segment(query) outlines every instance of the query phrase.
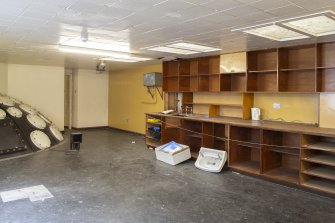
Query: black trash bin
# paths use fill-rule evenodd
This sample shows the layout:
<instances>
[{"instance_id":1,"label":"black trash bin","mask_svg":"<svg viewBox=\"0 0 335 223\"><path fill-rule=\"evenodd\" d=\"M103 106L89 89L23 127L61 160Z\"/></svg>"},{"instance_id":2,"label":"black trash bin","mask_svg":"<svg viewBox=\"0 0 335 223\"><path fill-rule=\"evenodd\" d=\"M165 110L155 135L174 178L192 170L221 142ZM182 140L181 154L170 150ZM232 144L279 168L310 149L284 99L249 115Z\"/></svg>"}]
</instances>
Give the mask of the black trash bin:
<instances>
[{"instance_id":1,"label":"black trash bin","mask_svg":"<svg viewBox=\"0 0 335 223\"><path fill-rule=\"evenodd\" d=\"M70 140L70 144L71 150L80 150L80 145L82 142L82 133L76 132L78 133L71 133Z\"/></svg>"}]
</instances>

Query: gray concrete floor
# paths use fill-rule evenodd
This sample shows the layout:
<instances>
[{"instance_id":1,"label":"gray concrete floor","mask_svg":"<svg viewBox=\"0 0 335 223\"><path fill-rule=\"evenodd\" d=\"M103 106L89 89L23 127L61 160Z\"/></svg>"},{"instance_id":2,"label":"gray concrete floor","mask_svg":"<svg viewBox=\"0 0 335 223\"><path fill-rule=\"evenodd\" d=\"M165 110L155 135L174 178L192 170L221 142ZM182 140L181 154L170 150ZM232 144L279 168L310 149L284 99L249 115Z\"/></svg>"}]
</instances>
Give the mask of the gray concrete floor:
<instances>
[{"instance_id":1,"label":"gray concrete floor","mask_svg":"<svg viewBox=\"0 0 335 223\"><path fill-rule=\"evenodd\" d=\"M335 222L335 200L254 178L225 171L219 174L208 173L194 168L194 160L175 166L171 166L155 160L153 151L147 150L142 136L113 130L92 130L84 132L82 148L78 154L69 154L65 152L69 147L68 142L54 149L34 154L26 157L0 162L0 191L3 191L44 184L55 197L44 201L31 202L27 199L4 203L0 200L0 223L29 222L59 222L63 223L72 222L125 222L129 223L188 222L286 222Z\"/></svg>"}]
</instances>

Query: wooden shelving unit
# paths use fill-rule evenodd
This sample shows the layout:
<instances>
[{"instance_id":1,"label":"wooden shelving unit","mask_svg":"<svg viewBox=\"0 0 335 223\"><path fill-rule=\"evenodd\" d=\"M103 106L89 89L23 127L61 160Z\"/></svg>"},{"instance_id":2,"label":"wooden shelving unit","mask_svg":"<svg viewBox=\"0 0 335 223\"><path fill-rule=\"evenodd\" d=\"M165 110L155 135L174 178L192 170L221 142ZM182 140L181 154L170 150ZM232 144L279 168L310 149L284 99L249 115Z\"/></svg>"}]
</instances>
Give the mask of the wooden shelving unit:
<instances>
[{"instance_id":1,"label":"wooden shelving unit","mask_svg":"<svg viewBox=\"0 0 335 223\"><path fill-rule=\"evenodd\" d=\"M245 92L246 90L246 72L236 72L232 73L222 73L220 77L220 91L227 92Z\"/></svg>"},{"instance_id":2,"label":"wooden shelving unit","mask_svg":"<svg viewBox=\"0 0 335 223\"><path fill-rule=\"evenodd\" d=\"M181 119L177 119L172 117L164 117L164 122L161 129L162 135L161 140L162 144L165 144L171 141L174 141L178 143L181 143L181 139L180 135L181 129L180 131L181 125Z\"/></svg>"},{"instance_id":3,"label":"wooden shelving unit","mask_svg":"<svg viewBox=\"0 0 335 223\"><path fill-rule=\"evenodd\" d=\"M164 80L163 90L167 92L195 92L199 91L204 92L287 92L335 92L335 63L333 59L335 55L335 41L328 43L323 43L306 45L253 51L245 53L238 53L206 57L176 61L166 62L163 68Z\"/></svg>"},{"instance_id":4,"label":"wooden shelving unit","mask_svg":"<svg viewBox=\"0 0 335 223\"><path fill-rule=\"evenodd\" d=\"M287 182L297 184L299 183L300 159L300 134L296 133L288 132L276 131L268 130L264 130L263 133L262 163L262 173L267 176L270 177Z\"/></svg>"},{"instance_id":5,"label":"wooden shelving unit","mask_svg":"<svg viewBox=\"0 0 335 223\"><path fill-rule=\"evenodd\" d=\"M247 65L248 69L247 78L247 90L253 92L275 92L278 90L277 77L277 63L278 59L277 56L278 54L277 49L272 49L268 50L254 51L247 53Z\"/></svg>"},{"instance_id":6,"label":"wooden shelving unit","mask_svg":"<svg viewBox=\"0 0 335 223\"><path fill-rule=\"evenodd\" d=\"M230 126L230 140L229 145L230 143L229 152L229 166L235 169L255 174L260 174L261 156L260 150L261 136L261 131L260 129L240 127L234 126Z\"/></svg>"},{"instance_id":7,"label":"wooden shelving unit","mask_svg":"<svg viewBox=\"0 0 335 223\"><path fill-rule=\"evenodd\" d=\"M162 126L162 118L161 116L147 115L146 116L146 133L145 138L146 144L149 148L150 147L154 148L159 146L162 145L162 140L161 142L162 136L162 132L161 134ZM151 122L149 121L153 119L154 119L158 121L159 122ZM159 130L154 130L154 128L159 128Z\"/></svg>"},{"instance_id":8,"label":"wooden shelving unit","mask_svg":"<svg viewBox=\"0 0 335 223\"><path fill-rule=\"evenodd\" d=\"M278 83L280 92L316 92L316 44L311 45L297 46L293 47L281 48L279 50L279 72Z\"/></svg>"},{"instance_id":9,"label":"wooden shelving unit","mask_svg":"<svg viewBox=\"0 0 335 223\"><path fill-rule=\"evenodd\" d=\"M182 144L187 143L189 144L185 144L190 147L192 158L197 158L198 153L202 144L202 122L191 121L186 119L182 121L181 131L180 129L181 140Z\"/></svg>"},{"instance_id":10,"label":"wooden shelving unit","mask_svg":"<svg viewBox=\"0 0 335 223\"><path fill-rule=\"evenodd\" d=\"M303 135L302 145L301 166L301 183L306 186L319 191L335 194L335 137L328 137L309 135Z\"/></svg>"},{"instance_id":11,"label":"wooden shelving unit","mask_svg":"<svg viewBox=\"0 0 335 223\"><path fill-rule=\"evenodd\" d=\"M214 148L220 150L227 150L228 142L226 135L226 125L222 124L203 122L202 133L202 146L208 148Z\"/></svg>"},{"instance_id":12,"label":"wooden shelving unit","mask_svg":"<svg viewBox=\"0 0 335 223\"><path fill-rule=\"evenodd\" d=\"M153 137L147 132L146 142L152 146L156 144L158 145L172 141L191 146L191 156L195 159L198 155L201 146L216 149L228 151L228 166L235 171L241 172L268 179L289 185L301 186L314 191L335 196L335 130L330 137L328 128L314 135L310 133L310 129L307 129L308 134L304 133L305 127L301 126L291 125L282 129L283 125L275 124L255 127L250 123L247 125L238 120L236 124L232 124L232 118L228 123L219 121L200 120L196 119L171 116L155 115L163 121L154 124L162 127L162 132L161 141L152 142Z\"/></svg>"},{"instance_id":13,"label":"wooden shelving unit","mask_svg":"<svg viewBox=\"0 0 335 223\"><path fill-rule=\"evenodd\" d=\"M335 63L334 59L335 53L335 43L321 43L317 45L317 91L320 92L335 92Z\"/></svg>"},{"instance_id":14,"label":"wooden shelving unit","mask_svg":"<svg viewBox=\"0 0 335 223\"><path fill-rule=\"evenodd\" d=\"M175 61L171 61L167 62L164 62L163 65L163 91L170 92L178 92L179 90L179 82L178 84L179 78L179 62Z\"/></svg>"}]
</instances>

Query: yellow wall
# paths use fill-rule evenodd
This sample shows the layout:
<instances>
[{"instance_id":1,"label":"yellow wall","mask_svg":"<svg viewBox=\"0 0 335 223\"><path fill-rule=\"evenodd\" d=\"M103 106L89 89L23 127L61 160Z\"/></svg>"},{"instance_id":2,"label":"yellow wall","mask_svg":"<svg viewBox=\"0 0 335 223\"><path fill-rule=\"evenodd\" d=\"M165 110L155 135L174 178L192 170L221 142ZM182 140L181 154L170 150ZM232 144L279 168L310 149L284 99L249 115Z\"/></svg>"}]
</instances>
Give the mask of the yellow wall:
<instances>
[{"instance_id":1,"label":"yellow wall","mask_svg":"<svg viewBox=\"0 0 335 223\"><path fill-rule=\"evenodd\" d=\"M320 127L331 128L335 128L335 94L333 93L321 93L320 96Z\"/></svg>"},{"instance_id":2,"label":"yellow wall","mask_svg":"<svg viewBox=\"0 0 335 223\"><path fill-rule=\"evenodd\" d=\"M164 107L163 101L157 91L154 100L147 91L147 88L143 86L143 74L150 72L162 72L162 64L155 65L148 65L120 71L110 72L109 81L109 126L112 127L125 130L145 134L145 112L155 112L162 111Z\"/></svg>"},{"instance_id":3,"label":"yellow wall","mask_svg":"<svg viewBox=\"0 0 335 223\"><path fill-rule=\"evenodd\" d=\"M282 119L290 122L294 121L312 124L318 123L318 113L319 95L317 94L290 93L272 94L268 93L266 94L258 93L254 93L254 107L258 107L261 108L262 115L261 119ZM281 103L281 109L273 109L273 103Z\"/></svg>"}]
</instances>

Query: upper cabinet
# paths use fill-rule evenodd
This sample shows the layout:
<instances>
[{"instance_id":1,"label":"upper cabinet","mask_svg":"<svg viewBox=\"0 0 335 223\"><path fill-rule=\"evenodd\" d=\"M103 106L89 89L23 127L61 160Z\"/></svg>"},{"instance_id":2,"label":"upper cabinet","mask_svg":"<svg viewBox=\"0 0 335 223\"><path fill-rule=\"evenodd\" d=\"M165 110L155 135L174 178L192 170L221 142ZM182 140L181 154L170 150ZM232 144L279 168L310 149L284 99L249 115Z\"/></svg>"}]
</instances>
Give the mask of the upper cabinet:
<instances>
[{"instance_id":1,"label":"upper cabinet","mask_svg":"<svg viewBox=\"0 0 335 223\"><path fill-rule=\"evenodd\" d=\"M248 69L247 76L247 91L254 92L274 92L278 91L277 77L277 73L278 55L277 49L271 49L269 50L264 50L248 52L247 55L247 65Z\"/></svg>"},{"instance_id":2,"label":"upper cabinet","mask_svg":"<svg viewBox=\"0 0 335 223\"><path fill-rule=\"evenodd\" d=\"M224 54L220 56L220 73L224 73L223 74L227 73L231 73L246 72L246 52L242 52L240 53Z\"/></svg>"},{"instance_id":3,"label":"upper cabinet","mask_svg":"<svg viewBox=\"0 0 335 223\"><path fill-rule=\"evenodd\" d=\"M175 61L164 62L163 67L163 75L164 79L163 90L167 92L305 92L309 93L318 92L335 92L335 43L321 43L314 44L262 50L205 57Z\"/></svg>"},{"instance_id":4,"label":"upper cabinet","mask_svg":"<svg viewBox=\"0 0 335 223\"><path fill-rule=\"evenodd\" d=\"M279 78L278 76L279 84L279 92L316 92L316 45L315 44L311 45L298 46L283 48L279 49Z\"/></svg>"}]
</instances>

